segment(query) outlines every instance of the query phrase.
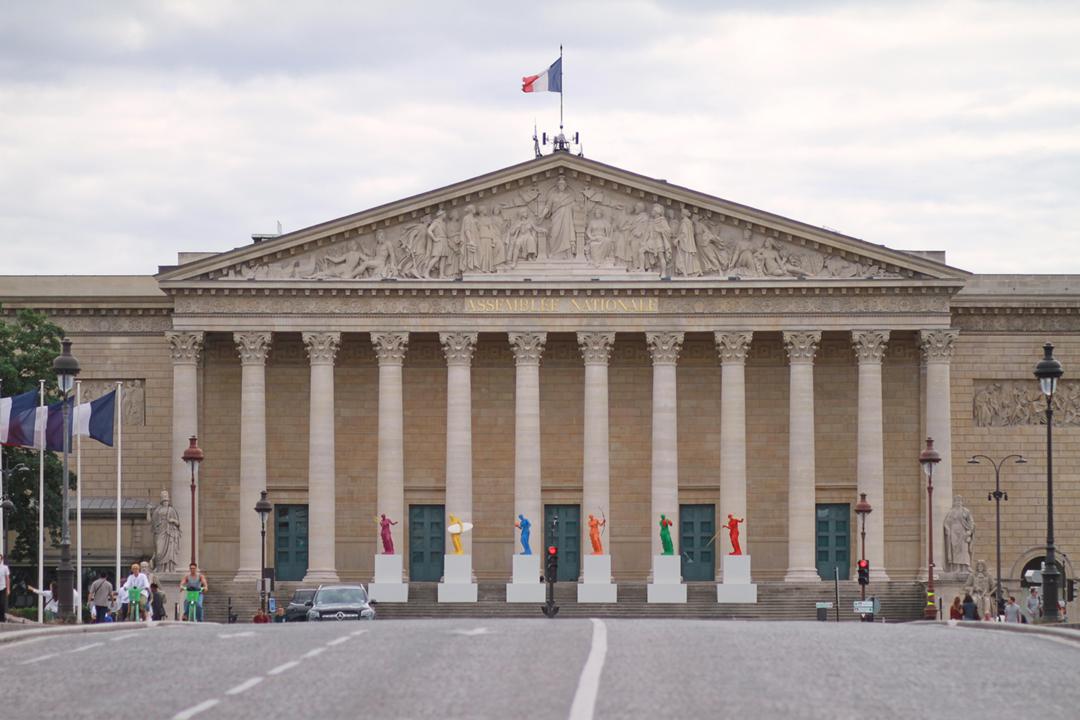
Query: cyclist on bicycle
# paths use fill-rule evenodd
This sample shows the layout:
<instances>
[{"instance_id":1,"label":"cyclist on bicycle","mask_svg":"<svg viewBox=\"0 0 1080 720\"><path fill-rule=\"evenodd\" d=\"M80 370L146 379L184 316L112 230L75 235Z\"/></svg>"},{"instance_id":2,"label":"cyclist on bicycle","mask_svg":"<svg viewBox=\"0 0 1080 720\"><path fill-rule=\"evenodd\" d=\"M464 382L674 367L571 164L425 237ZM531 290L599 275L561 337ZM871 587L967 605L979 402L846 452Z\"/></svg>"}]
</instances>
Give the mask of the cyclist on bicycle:
<instances>
[{"instance_id":1,"label":"cyclist on bicycle","mask_svg":"<svg viewBox=\"0 0 1080 720\"><path fill-rule=\"evenodd\" d=\"M203 596L208 590L208 584L206 578L198 569L198 565L192 562L189 566L189 573L180 581L180 589L186 593L187 591L200 592L198 598L197 619L200 623L203 619ZM185 613L188 611L185 605Z\"/></svg>"}]
</instances>

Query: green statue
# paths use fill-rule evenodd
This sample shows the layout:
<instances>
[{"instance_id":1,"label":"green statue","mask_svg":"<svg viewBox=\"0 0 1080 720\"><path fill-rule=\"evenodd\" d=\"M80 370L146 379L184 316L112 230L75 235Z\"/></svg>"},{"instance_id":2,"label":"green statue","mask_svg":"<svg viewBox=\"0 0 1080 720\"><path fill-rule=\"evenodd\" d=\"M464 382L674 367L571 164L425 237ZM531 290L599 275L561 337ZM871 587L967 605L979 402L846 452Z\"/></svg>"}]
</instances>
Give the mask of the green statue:
<instances>
[{"instance_id":1,"label":"green statue","mask_svg":"<svg viewBox=\"0 0 1080 720\"><path fill-rule=\"evenodd\" d=\"M666 515L661 514L659 523L660 527L660 535L662 546L662 554L666 556L674 555L674 551L673 544L669 528L673 525L672 521L666 518Z\"/></svg>"}]
</instances>

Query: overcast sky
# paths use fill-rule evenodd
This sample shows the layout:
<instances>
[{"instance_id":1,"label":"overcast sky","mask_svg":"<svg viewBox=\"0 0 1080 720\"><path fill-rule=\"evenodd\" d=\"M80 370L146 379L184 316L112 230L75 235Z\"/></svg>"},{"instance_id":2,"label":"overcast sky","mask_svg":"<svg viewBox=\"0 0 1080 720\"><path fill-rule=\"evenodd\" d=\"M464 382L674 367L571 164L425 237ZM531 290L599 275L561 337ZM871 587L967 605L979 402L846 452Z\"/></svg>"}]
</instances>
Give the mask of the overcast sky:
<instances>
[{"instance_id":1,"label":"overcast sky","mask_svg":"<svg viewBox=\"0 0 1080 720\"><path fill-rule=\"evenodd\" d=\"M558 127L558 94L521 94L520 77L546 69L564 43L566 126L581 133L587 157L895 248L946 250L949 263L976 272L1080 272L1080 2L709 2L515 3L299 2L57 2L10 0L0 14L0 274L152 273L182 250L221 251L249 243L252 232L290 231L530 159L534 118L542 131Z\"/></svg>"}]
</instances>

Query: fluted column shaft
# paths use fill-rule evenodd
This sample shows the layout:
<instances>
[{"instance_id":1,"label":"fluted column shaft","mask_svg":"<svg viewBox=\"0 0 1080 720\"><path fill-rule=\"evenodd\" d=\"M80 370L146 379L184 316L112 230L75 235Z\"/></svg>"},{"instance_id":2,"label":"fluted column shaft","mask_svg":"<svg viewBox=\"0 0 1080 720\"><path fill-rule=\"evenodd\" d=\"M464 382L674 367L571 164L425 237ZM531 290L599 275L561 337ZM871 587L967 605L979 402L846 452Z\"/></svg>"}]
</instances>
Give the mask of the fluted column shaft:
<instances>
[{"instance_id":1,"label":"fluted column shaft","mask_svg":"<svg viewBox=\"0 0 1080 720\"><path fill-rule=\"evenodd\" d=\"M933 471L934 552L935 575L945 572L943 522L953 502L951 463L951 401L950 365L958 332L954 330L930 330L921 332L921 343L926 370L926 400L925 417L927 436L933 438L935 447L942 458Z\"/></svg>"},{"instance_id":2,"label":"fluted column shaft","mask_svg":"<svg viewBox=\"0 0 1080 720\"><path fill-rule=\"evenodd\" d=\"M788 500L788 567L784 581L797 582L811 582L819 580L815 557L815 453L814 386L813 363L821 333L814 332L784 332L783 336L789 357L790 375L789 398L789 477Z\"/></svg>"},{"instance_id":3,"label":"fluted column shaft","mask_svg":"<svg viewBox=\"0 0 1080 720\"><path fill-rule=\"evenodd\" d=\"M409 337L409 332L372 332L371 339L379 362L379 385L377 483L377 512L401 524L390 529L395 537L395 554L404 553L404 542L408 529L404 498L403 399L403 364ZM383 552L380 527L374 529L376 554Z\"/></svg>"},{"instance_id":4,"label":"fluted column shaft","mask_svg":"<svg viewBox=\"0 0 1080 720\"><path fill-rule=\"evenodd\" d=\"M725 524L727 513L745 520L747 509L746 415L745 392L745 365L752 338L752 332L730 332L717 331L714 337L722 364L721 375L720 503L719 524ZM749 541L753 526L749 522L740 528L741 543L744 553L749 554ZM729 542L722 532L716 542L718 556L730 552Z\"/></svg>"},{"instance_id":5,"label":"fluted column shaft","mask_svg":"<svg viewBox=\"0 0 1080 720\"><path fill-rule=\"evenodd\" d=\"M584 409L583 488L583 516L594 515L600 518L610 518L609 402L608 369L610 356L615 340L615 332L579 332L577 336L585 367ZM588 523L582 522L582 541L583 554L591 552ZM610 555L610 540L604 550Z\"/></svg>"},{"instance_id":6,"label":"fluted column shaft","mask_svg":"<svg viewBox=\"0 0 1080 720\"><path fill-rule=\"evenodd\" d=\"M882 362L889 336L887 329L852 332L853 345L858 361L857 438L857 476L858 492L866 494L873 511L865 519L867 558L870 562L872 581L888 581L885 563L885 535L886 501L884 483L883 399L882 394Z\"/></svg>"},{"instance_id":7,"label":"fluted column shaft","mask_svg":"<svg viewBox=\"0 0 1080 720\"><path fill-rule=\"evenodd\" d=\"M261 520L253 509L261 491L267 487L266 429L266 395L265 368L272 337L270 332L233 333L241 361L241 397L240 478L238 495L236 500L239 517L239 545L237 581L257 580L261 575Z\"/></svg>"},{"instance_id":8,"label":"fluted column shaft","mask_svg":"<svg viewBox=\"0 0 1080 720\"><path fill-rule=\"evenodd\" d=\"M172 446L171 501L178 514L183 535L190 532L192 510L190 496L190 469L181 458L189 443L189 437L198 434L198 378L197 373L199 358L203 346L204 332L167 332L166 337L169 343L173 368L172 421ZM180 547L190 547L190 538L185 537ZM184 552L178 558L178 566L184 563Z\"/></svg>"},{"instance_id":9,"label":"fluted column shaft","mask_svg":"<svg viewBox=\"0 0 1080 720\"><path fill-rule=\"evenodd\" d=\"M304 582L334 582L338 580L336 568L335 458L334 361L340 345L340 332L311 333L305 331L302 335L310 360L309 466L308 473L309 525L309 566Z\"/></svg>"},{"instance_id":10,"label":"fluted column shaft","mask_svg":"<svg viewBox=\"0 0 1080 720\"><path fill-rule=\"evenodd\" d=\"M509 339L515 358L515 457L514 502L515 515L522 514L537 528L543 527L541 472L540 398L539 367L546 340L546 332L525 332L520 333L509 333Z\"/></svg>"},{"instance_id":11,"label":"fluted column shaft","mask_svg":"<svg viewBox=\"0 0 1080 720\"><path fill-rule=\"evenodd\" d=\"M651 500L650 533L652 540L652 556L661 554L659 531L660 514L664 515L675 524L672 535L677 544L679 502L678 498L677 361L684 336L682 332L645 333L653 362Z\"/></svg>"},{"instance_id":12,"label":"fluted column shaft","mask_svg":"<svg viewBox=\"0 0 1080 720\"><path fill-rule=\"evenodd\" d=\"M476 332L455 332L451 333L440 333L440 339L447 361L447 423L445 511L447 515L454 514L464 522L472 522L472 444L471 421L471 363L478 336ZM461 538L464 553L472 555L472 533L464 533ZM449 535L445 544L450 547Z\"/></svg>"}]
</instances>

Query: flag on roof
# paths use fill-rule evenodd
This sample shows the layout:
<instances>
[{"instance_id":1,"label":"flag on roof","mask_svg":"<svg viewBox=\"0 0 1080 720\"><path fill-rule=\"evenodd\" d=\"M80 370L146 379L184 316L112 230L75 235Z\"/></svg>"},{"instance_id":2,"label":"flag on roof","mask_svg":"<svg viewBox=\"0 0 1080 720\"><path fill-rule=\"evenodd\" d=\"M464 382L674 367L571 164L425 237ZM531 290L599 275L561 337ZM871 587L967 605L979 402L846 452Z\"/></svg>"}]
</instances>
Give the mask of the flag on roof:
<instances>
[{"instance_id":1,"label":"flag on roof","mask_svg":"<svg viewBox=\"0 0 1080 720\"><path fill-rule=\"evenodd\" d=\"M562 58L560 57L546 70L541 73L534 75L526 76L522 78L522 91L526 93L541 92L562 92Z\"/></svg>"}]
</instances>

